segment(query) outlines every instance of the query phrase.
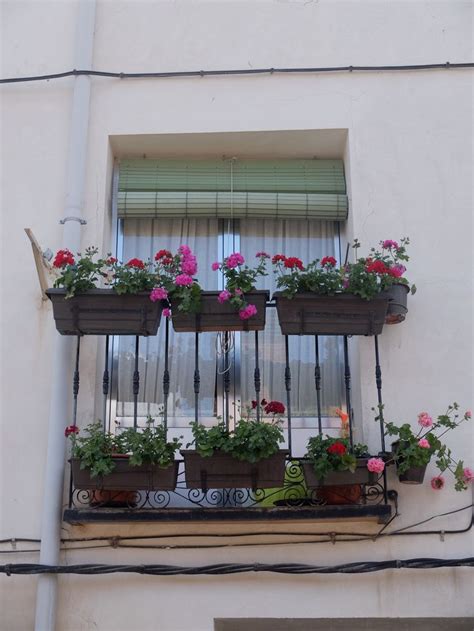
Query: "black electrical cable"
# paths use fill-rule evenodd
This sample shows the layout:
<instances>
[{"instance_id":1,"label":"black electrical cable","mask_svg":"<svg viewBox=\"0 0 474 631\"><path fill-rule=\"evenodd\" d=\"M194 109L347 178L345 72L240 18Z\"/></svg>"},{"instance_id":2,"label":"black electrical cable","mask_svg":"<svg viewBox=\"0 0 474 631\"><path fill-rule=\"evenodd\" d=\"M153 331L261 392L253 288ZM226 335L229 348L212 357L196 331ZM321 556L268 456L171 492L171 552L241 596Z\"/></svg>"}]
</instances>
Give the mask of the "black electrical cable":
<instances>
[{"instance_id":1,"label":"black electrical cable","mask_svg":"<svg viewBox=\"0 0 474 631\"><path fill-rule=\"evenodd\" d=\"M90 564L69 565L15 564L0 565L0 572L8 576L15 575L50 574L72 574L93 575L123 573L133 573L164 576L177 575L217 575L236 574L252 572L270 572L286 574L334 574L339 573L354 574L367 573L391 569L426 569L464 567L474 567L474 557L458 559L445 559L423 558L369 562L357 562L332 566L320 566L290 563L268 564L255 563L249 564L237 564L233 563L206 565L193 567L164 565L160 564L134 565Z\"/></svg>"},{"instance_id":2,"label":"black electrical cable","mask_svg":"<svg viewBox=\"0 0 474 631\"><path fill-rule=\"evenodd\" d=\"M446 62L442 63L395 65L365 66L350 65L346 66L316 67L273 68L206 70L184 71L128 73L92 70L72 70L59 73L0 79L0 83L6 84L59 79L72 76L92 76L125 79L146 78L176 78L236 75L287 74L308 73L355 72L408 71L474 68L474 62L457 63Z\"/></svg>"}]
</instances>

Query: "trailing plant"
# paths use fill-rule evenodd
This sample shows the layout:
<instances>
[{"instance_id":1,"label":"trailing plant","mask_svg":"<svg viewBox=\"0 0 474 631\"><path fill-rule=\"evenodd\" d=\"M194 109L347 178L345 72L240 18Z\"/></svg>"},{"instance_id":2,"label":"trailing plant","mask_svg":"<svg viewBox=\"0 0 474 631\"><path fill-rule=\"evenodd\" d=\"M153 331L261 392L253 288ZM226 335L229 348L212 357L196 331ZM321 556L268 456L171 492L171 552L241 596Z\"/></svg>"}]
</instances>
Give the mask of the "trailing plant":
<instances>
[{"instance_id":1,"label":"trailing plant","mask_svg":"<svg viewBox=\"0 0 474 631\"><path fill-rule=\"evenodd\" d=\"M455 489L459 491L467 489L467 484L474 479L474 473L472 469L464 466L464 461L453 458L452 451L440 440L446 433L455 429L464 422L471 419L471 410L466 411L462 416L458 412L460 406L456 403L449 405L445 413L440 415L435 421L427 412L419 412L418 417L419 428L416 432L408 422L398 426L392 422L384 422L386 435L397 438L393 446L392 460L396 463L399 474L405 474L410 468L426 466L434 456L440 474L432 479L431 484L434 489L442 489L445 483L442 473L451 472L455 477ZM375 418L379 422L383 407Z\"/></svg>"},{"instance_id":2,"label":"trailing plant","mask_svg":"<svg viewBox=\"0 0 474 631\"><path fill-rule=\"evenodd\" d=\"M214 262L212 265L212 271L222 271L225 281L225 287L218 297L218 302L222 303L229 302L239 313L239 317L243 320L249 319L257 314L257 309L255 305L247 302L245 294L255 289L255 285L258 277L267 275L266 268L266 260L271 257L265 252L258 252L256 255L258 262L254 268L244 264L245 260L241 253L236 252L225 258L223 262Z\"/></svg>"},{"instance_id":3,"label":"trailing plant","mask_svg":"<svg viewBox=\"0 0 474 631\"><path fill-rule=\"evenodd\" d=\"M254 463L271 456L278 452L280 443L285 439L281 426L281 416L285 411L284 405L276 400L268 403L264 400L258 406L272 418L268 420L258 420L252 416L258 405L247 407L246 415L238 420L234 430L228 430L222 421L210 428L206 428L198 422L192 422L191 427L194 440L186 446L189 447L194 445L199 454L203 457L210 457L217 451L222 451L239 460Z\"/></svg>"}]
</instances>

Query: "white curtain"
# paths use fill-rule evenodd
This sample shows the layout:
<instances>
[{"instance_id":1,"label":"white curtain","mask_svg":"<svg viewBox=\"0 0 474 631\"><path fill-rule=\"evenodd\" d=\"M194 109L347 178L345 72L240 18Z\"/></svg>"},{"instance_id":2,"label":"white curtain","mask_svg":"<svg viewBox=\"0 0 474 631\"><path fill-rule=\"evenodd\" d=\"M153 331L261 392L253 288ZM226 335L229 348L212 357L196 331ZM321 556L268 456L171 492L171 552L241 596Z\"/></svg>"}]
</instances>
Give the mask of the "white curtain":
<instances>
[{"instance_id":1,"label":"white curtain","mask_svg":"<svg viewBox=\"0 0 474 631\"><path fill-rule=\"evenodd\" d=\"M252 264L256 261L255 254L263 250L271 255L280 254L299 257L306 264L315 259L330 256L338 257L338 235L336 223L312 220L299 220L247 219L240 222L241 251L248 263ZM315 365L315 341L313 336L289 336L289 350L291 374L291 404L293 416L307 419L308 425L313 426L317 411L314 373ZM276 309L267 309L266 329L259 335L261 384L261 396L268 400L278 400L286 404L286 395L284 375L285 367L285 342L278 323ZM333 336L319 337L319 353L322 379L321 384L323 416L334 416L336 407L341 407L343 390L341 338ZM252 334L242 334L242 398L244 402L255 398L253 379L255 363L254 338ZM268 275L259 280L258 287L270 290L271 296L277 288L273 267L270 263L267 267Z\"/></svg>"},{"instance_id":2,"label":"white curtain","mask_svg":"<svg viewBox=\"0 0 474 631\"><path fill-rule=\"evenodd\" d=\"M174 253L181 244L188 245L197 257L198 265L198 276L202 286L207 289L218 289L218 274L211 271L211 263L218 259L218 222L214 219L128 219L124 221L123 248L123 262L135 257L151 260L158 249L168 249ZM190 420L194 420L194 364L195 336L190 333L174 333L170 322L169 357L170 391L168 399L169 427L187 427ZM163 379L165 352L165 325L163 317L156 337L140 337L139 369L140 381L138 415L144 417L149 414L159 418L163 402ZM133 399L132 382L134 367L135 337L120 337L118 343L118 372L117 417L133 417ZM214 412L216 369L215 346L215 334L207 333L200 336L200 415L210 417Z\"/></svg>"}]
</instances>

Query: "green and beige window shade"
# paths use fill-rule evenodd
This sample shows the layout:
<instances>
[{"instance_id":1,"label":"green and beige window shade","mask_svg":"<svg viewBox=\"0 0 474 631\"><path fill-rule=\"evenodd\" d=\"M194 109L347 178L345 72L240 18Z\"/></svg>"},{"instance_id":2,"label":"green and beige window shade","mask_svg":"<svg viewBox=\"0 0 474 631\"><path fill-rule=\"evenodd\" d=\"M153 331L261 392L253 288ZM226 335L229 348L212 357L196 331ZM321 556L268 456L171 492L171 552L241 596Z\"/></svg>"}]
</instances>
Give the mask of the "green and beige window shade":
<instances>
[{"instance_id":1,"label":"green and beige window shade","mask_svg":"<svg viewBox=\"0 0 474 631\"><path fill-rule=\"evenodd\" d=\"M286 219L315 219L339 221L347 219L348 205L343 164L342 160L302 159L268 160L176 160L131 159L120 162L118 205L118 216L123 218L130 217L208 217L225 218L268 217Z\"/></svg>"}]
</instances>

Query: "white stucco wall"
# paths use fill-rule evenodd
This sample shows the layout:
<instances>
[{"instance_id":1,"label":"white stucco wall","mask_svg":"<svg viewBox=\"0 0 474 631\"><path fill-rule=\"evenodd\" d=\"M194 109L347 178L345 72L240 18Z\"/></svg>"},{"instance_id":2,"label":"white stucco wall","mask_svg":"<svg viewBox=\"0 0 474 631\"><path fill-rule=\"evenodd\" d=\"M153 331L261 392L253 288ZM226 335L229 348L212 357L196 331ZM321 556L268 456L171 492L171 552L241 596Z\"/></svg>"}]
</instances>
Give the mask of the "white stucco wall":
<instances>
[{"instance_id":1,"label":"white stucco wall","mask_svg":"<svg viewBox=\"0 0 474 631\"><path fill-rule=\"evenodd\" d=\"M266 76L155 80L92 79L92 91L83 244L107 244L111 165L114 155L134 153L188 155L187 146L200 155L221 155L223 145L247 155L310 155L335 152L346 158L351 209L348 231L368 246L381 238L411 237L410 277L420 289L410 303L410 314L402 326L386 327L380 341L386 410L392 419L413 419L422 408L439 415L453 399L468 408L472 401L472 70L444 70L433 72ZM400 64L472 60L472 7L470 2L338 1L115 2L98 0L93 69L131 72L225 68ZM49 404L52 336L56 335L49 304L42 304L33 261L23 227L31 227L42 245L57 249L61 244L60 218L64 204L65 172L73 79L2 86L2 338L1 494L0 537L39 537ZM60 578L59 630L211 630L213 617L442 616L473 615L471 570L389 572L345 577L250 575L172 579L132 576ZM204 564L218 562L300 562L324 564L412 557L464 557L473 555L472 532L460 535L385 538L376 542L290 545L249 547L184 550L87 550L64 554L63 562ZM72 69L76 1L56 2L3 2L3 76L30 75ZM394 529L472 503L472 493L396 486L400 492L400 514ZM36 578L2 576L1 629L32 629ZM369 442L377 448L378 434L370 410L375 402L372 343L360 340L361 409ZM95 341L85 340L81 374L81 415L93 417ZM174 533L172 527L124 526L65 528L72 535ZM472 429L467 426L448 439L460 457L473 461ZM469 510L427 523L426 529L461 529L469 524ZM311 524L310 533L347 530L376 532L372 524ZM348 130L344 146L334 136L318 136L317 130ZM2 562L37 560L36 554L1 555ZM268 132L266 140L251 134L230 138L229 132ZM276 132L309 131L306 143L295 134L282 137Z\"/></svg>"}]
</instances>

